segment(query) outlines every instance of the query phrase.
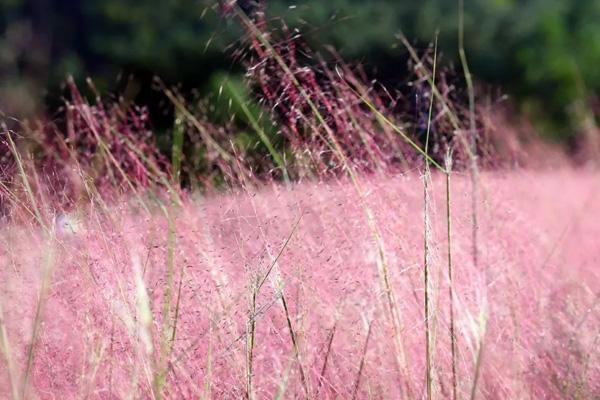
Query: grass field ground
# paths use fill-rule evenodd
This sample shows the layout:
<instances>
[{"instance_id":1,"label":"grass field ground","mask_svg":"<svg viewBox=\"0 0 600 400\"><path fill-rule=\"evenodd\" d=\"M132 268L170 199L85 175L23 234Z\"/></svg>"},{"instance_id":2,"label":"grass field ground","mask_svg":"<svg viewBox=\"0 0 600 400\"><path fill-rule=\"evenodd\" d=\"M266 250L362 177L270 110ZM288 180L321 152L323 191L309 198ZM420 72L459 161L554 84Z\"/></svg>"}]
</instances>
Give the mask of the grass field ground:
<instances>
[{"instance_id":1,"label":"grass field ground","mask_svg":"<svg viewBox=\"0 0 600 400\"><path fill-rule=\"evenodd\" d=\"M423 181L417 172L393 176L359 176L362 200L351 181L265 186L201 198L188 198L179 206L142 208L131 199L101 208L82 207L69 221L69 229L53 228L46 232L35 223L7 223L0 231L0 342L3 353L0 392L1 398L220 398L284 398L377 399L424 398L427 388L423 264L424 231L428 238L428 328L432 397L452 398L454 365L457 397L501 399L592 399L600 393L599 314L600 201L600 178L593 171L566 168L549 171L510 170L479 174L477 268L472 261L470 179L459 172L452 175L451 210L453 284L449 291L445 176L434 172L429 187L429 228L423 229ZM449 309L451 292L453 296L453 321L456 350L452 361Z\"/></svg>"}]
</instances>

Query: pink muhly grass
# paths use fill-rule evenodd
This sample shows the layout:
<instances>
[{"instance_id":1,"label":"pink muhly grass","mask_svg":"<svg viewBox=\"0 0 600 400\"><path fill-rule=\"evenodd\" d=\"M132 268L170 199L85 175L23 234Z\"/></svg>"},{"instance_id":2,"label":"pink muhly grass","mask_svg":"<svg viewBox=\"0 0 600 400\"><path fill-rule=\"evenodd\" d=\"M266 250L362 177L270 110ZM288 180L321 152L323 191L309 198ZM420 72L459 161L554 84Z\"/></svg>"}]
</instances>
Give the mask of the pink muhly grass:
<instances>
[{"instance_id":1,"label":"pink muhly grass","mask_svg":"<svg viewBox=\"0 0 600 400\"><path fill-rule=\"evenodd\" d=\"M283 28L284 40L272 43L263 23L234 12L249 30L248 83L283 137L286 155L261 134L257 121L249 120L269 152L264 158L230 141L231 126L218 127L192 110L176 90L160 86L177 113L170 163L153 142L146 109L98 100L91 105L73 86L62 121L5 137L0 197L5 223L0 230L0 347L5 374L0 374L0 397L79 398L464 398L477 395L486 398L590 398L599 392L598 323L597 223L584 215L598 214L598 178L589 172L564 168L550 172L483 170L476 175L478 196L468 196L472 183L463 173L489 144L482 138L474 148L464 138L464 118L486 119L454 101L430 51L422 57L400 36L414 61L415 82L430 99L426 143L411 133L419 123L402 110L402 95L395 98L377 84L366 84L361 70L340 62L332 68ZM206 149L206 175L196 176L186 162L185 139ZM477 208L477 266L473 261L473 224L470 215ZM182 182L202 182L204 197L184 190ZM414 168L426 162L424 193ZM448 260L432 255L446 243ZM227 190L217 192L215 181L224 181ZM79 230L67 219L77 215ZM422 270L424 233L426 272ZM425 194L425 222L420 218ZM298 54L313 56L310 64Z\"/></svg>"},{"instance_id":2,"label":"pink muhly grass","mask_svg":"<svg viewBox=\"0 0 600 400\"><path fill-rule=\"evenodd\" d=\"M251 192L253 199L235 194L206 199L199 203L186 200L174 221L178 232L172 263L182 270L172 297L179 302L176 331L170 352L160 355L167 260L170 246L164 233L170 223L164 214L146 215L134 206L121 202L109 207L110 219L101 209L87 212L83 237L47 243L34 224L4 226L1 237L3 330L10 356L12 378L2 375L2 395L10 396L10 380L20 386L23 379L39 291L45 284L39 266L49 244L56 249L43 305L33 361L30 368L29 392L43 398L48 392L62 398L75 398L88 393L94 397L157 397L174 398L201 396L209 385L212 398L246 396L245 348L248 286L255 267L273 265L268 253L285 247L277 261L278 280L284 285L286 308L277 305L283 300L277 286L265 285L256 298L252 385L255 398L276 396L285 378L285 396L306 396L300 368L287 366L301 362L307 384L322 397L394 398L400 394L391 331L376 274L376 259L352 184L341 182L337 184L301 184L288 191L274 187ZM498 395L511 398L593 396L599 376L595 328L598 323L597 277L592 256L599 250L594 238L598 228L592 220L581 219L546 265L543 261L573 214L556 211L581 207L595 181L593 176L564 170L560 184L550 173L482 173L485 187L497 189L481 219L489 234L482 236L482 247L495 284L488 288L489 310L485 355L477 391L484 397ZM368 203L378 219L384 242L400 244L387 250L391 281L405 317L404 345L410 362L408 370L415 393L423 393L425 364L422 356L423 306L411 293L422 291L419 214L410 212L420 206L417 176L408 175L368 180ZM470 394L477 340L476 321L480 305L472 295L479 272L469 268L468 218L462 217L471 204L462 194L469 182L458 175L453 178L453 263L461 266L453 282L459 398ZM452 391L450 341L439 334L434 355L436 371L435 397L445 397ZM444 204L443 179L432 176L431 205ZM432 240L444 242L444 218L437 219L432 215ZM440 326L449 326L448 299L442 297L437 312ZM305 211L292 237L288 236L300 209ZM554 200L541 207L534 205L545 198L551 192ZM157 373L164 377L160 388L152 383ZM363 316L373 323L366 337ZM153 318L142 317L146 303ZM550 225L545 221L549 212L556 216ZM140 300L140 288L145 288L147 300ZM300 332L301 345L290 338ZM588 212L594 212L595 203L588 203Z\"/></svg>"}]
</instances>

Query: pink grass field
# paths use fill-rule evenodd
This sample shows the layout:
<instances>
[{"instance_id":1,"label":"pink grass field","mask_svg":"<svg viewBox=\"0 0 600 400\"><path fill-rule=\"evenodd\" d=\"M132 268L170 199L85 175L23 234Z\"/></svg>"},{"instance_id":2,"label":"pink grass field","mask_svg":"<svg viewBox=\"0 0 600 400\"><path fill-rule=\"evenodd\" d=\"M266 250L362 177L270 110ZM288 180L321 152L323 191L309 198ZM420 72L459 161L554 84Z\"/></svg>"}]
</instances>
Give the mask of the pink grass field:
<instances>
[{"instance_id":1,"label":"pink grass field","mask_svg":"<svg viewBox=\"0 0 600 400\"><path fill-rule=\"evenodd\" d=\"M416 172L403 175L360 177L365 203L361 203L356 187L349 182L300 183L291 188L272 186L184 201L183 207L169 207L174 233L169 241L169 222L158 206L149 215L132 200L101 209L83 209L82 228L77 234L45 235L39 225L8 223L0 229L0 398L81 399L161 398L268 399L272 398L373 399L424 398L426 389L423 254L423 181ZM515 399L591 399L600 397L600 223L600 176L590 171L565 168L551 171L482 172L479 181L478 268L472 262L470 177L457 172L452 177L452 243L458 398ZM445 177L433 174L431 189L430 289L433 395L440 399L452 397L447 261ZM388 272L396 312L391 314L382 269ZM253 313L251 304L256 282L266 276ZM372 211L376 228L368 228L367 211ZM171 287L170 304L165 308L165 289ZM173 267L172 285L167 282L169 266ZM377 246L373 231L380 234L382 246ZM481 362L475 387L478 355ZM249 335L255 325L253 345Z\"/></svg>"}]
</instances>

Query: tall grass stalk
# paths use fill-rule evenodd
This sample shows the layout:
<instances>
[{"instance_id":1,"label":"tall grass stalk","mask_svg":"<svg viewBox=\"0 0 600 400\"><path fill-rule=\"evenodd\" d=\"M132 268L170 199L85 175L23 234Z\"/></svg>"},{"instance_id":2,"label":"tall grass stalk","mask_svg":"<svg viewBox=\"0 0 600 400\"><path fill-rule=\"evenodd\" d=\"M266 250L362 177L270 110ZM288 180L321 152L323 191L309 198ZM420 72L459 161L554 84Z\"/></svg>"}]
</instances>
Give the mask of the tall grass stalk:
<instances>
[{"instance_id":1,"label":"tall grass stalk","mask_svg":"<svg viewBox=\"0 0 600 400\"><path fill-rule=\"evenodd\" d=\"M184 278L184 274L185 270L182 268L180 272L180 278L178 287L175 307L174 314L172 333L170 340L171 348L169 352L170 354L173 352L173 348L175 343L177 328L178 318L179 320L180 308L181 296L182 286Z\"/></svg>"},{"instance_id":2,"label":"tall grass stalk","mask_svg":"<svg viewBox=\"0 0 600 400\"><path fill-rule=\"evenodd\" d=\"M458 36L459 54L467 86L469 106L469 136L471 155L471 169L472 209L472 254L473 266L477 271L479 261L478 258L478 233L479 229L478 222L477 204L478 198L478 174L477 151L477 135L475 117L475 91L472 78L467 59L464 43L464 0L458 0L458 14L459 18L458 25ZM486 284L488 283L487 270L486 272Z\"/></svg>"},{"instance_id":3,"label":"tall grass stalk","mask_svg":"<svg viewBox=\"0 0 600 400\"><path fill-rule=\"evenodd\" d=\"M373 321L371 320L368 324L366 337L362 353L358 371L355 383L353 392L352 399L353 400L357 399L358 391L364 367L370 338L372 330L372 325Z\"/></svg>"},{"instance_id":4,"label":"tall grass stalk","mask_svg":"<svg viewBox=\"0 0 600 400\"><path fill-rule=\"evenodd\" d=\"M461 134L462 130L461 118L456 114L450 106L449 102L439 90L435 86L433 89L433 93L436 99L442 107L442 113L447 116L450 123L463 147L463 150L470 160L472 160L474 156L468 138L465 138L463 134ZM410 43L408 39L401 33L398 34L398 38L408 51L411 58L415 64L415 68L418 69L430 85L432 81L432 74L427 67L425 63L423 63L414 47Z\"/></svg>"},{"instance_id":5,"label":"tall grass stalk","mask_svg":"<svg viewBox=\"0 0 600 400\"><path fill-rule=\"evenodd\" d=\"M293 327L288 308L285 295L283 288L281 288L280 296L286 319L293 347L294 353L299 370L301 380L305 393L307 399L311 398L309 384L300 359L300 355L298 341L297 336L293 328Z\"/></svg>"},{"instance_id":6,"label":"tall grass stalk","mask_svg":"<svg viewBox=\"0 0 600 400\"><path fill-rule=\"evenodd\" d=\"M448 287L449 309L449 332L451 347L452 390L452 400L457 400L457 388L458 386L456 364L456 340L454 324L454 288L452 262L452 234L451 211L451 183L452 161L452 155L450 149L449 149L446 156L445 165L446 172L445 176L446 190L446 200L447 244L447 261Z\"/></svg>"},{"instance_id":7,"label":"tall grass stalk","mask_svg":"<svg viewBox=\"0 0 600 400\"><path fill-rule=\"evenodd\" d=\"M428 400L432 398L433 383L432 380L432 348L430 326L430 287L429 242L431 234L431 230L429 218L429 182L431 175L428 158L424 158L424 163L423 186L424 190L423 194L424 202L424 231L423 235L424 239L424 315L425 319L426 361L426 391ZM434 100L433 89L430 97L425 145L424 150L428 154ZM434 48L433 73L433 78L431 82L432 87L435 86L437 55L437 35L436 33Z\"/></svg>"},{"instance_id":8,"label":"tall grass stalk","mask_svg":"<svg viewBox=\"0 0 600 400\"><path fill-rule=\"evenodd\" d=\"M332 346L336 330L337 324L337 320L328 336L327 343L327 347L324 358L322 367L321 368L317 386L315 393L315 396L318 397L319 391L325 379L325 375Z\"/></svg>"},{"instance_id":9,"label":"tall grass stalk","mask_svg":"<svg viewBox=\"0 0 600 400\"><path fill-rule=\"evenodd\" d=\"M479 266L479 253L478 238L479 234L478 211L478 173L477 150L477 135L475 117L475 91L472 78L467 59L464 43L464 0L458 0L458 36L459 54L467 86L469 102L469 111L470 147L472 152L470 173L471 179L471 187L472 243L472 262L476 272ZM487 307L485 307L480 316L480 326L484 330L480 332L474 369L474 378L471 393L471 400L475 398L481 367L483 360L485 332L485 320L487 317ZM487 288L490 278L487 266L484 271L484 306L487 304Z\"/></svg>"},{"instance_id":10,"label":"tall grass stalk","mask_svg":"<svg viewBox=\"0 0 600 400\"><path fill-rule=\"evenodd\" d=\"M254 399L253 390L253 368L254 354L255 336L257 308L257 298L259 289L258 284L258 276L251 284L251 296L249 314L248 324L246 336L246 346L247 350L246 363L246 398L249 400Z\"/></svg>"}]
</instances>

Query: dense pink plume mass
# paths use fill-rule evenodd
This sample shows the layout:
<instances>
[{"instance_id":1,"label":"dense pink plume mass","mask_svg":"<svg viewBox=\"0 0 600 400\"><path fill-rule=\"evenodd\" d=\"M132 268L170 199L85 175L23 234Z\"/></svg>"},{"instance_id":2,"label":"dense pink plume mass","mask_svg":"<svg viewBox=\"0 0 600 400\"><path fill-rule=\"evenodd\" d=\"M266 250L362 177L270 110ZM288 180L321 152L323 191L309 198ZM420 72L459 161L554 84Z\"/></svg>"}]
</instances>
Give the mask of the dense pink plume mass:
<instances>
[{"instance_id":1,"label":"dense pink plume mass","mask_svg":"<svg viewBox=\"0 0 600 400\"><path fill-rule=\"evenodd\" d=\"M254 320L251 387L253 398L393 399L425 397L425 317L423 313L423 183L417 174L360 178L363 201L352 182L298 184L290 188L275 186L185 201L183 207L169 209L175 234L169 243L169 223L158 206L150 215L132 202L112 205L109 213L91 210L81 215L78 230L52 238L35 225L7 224L0 231L0 296L3 357L0 362L0 399L15 395L44 399L194 398L237 399L248 397L249 334ZM521 399L593 398L600 394L599 315L600 263L600 177L590 172L565 169L551 172L493 172L480 174L478 213L478 267L473 267L470 180L462 172L452 175L453 270L458 389L461 399L471 395L478 356L482 356L476 398ZM450 398L452 391L447 262L445 177L434 174L431 187L430 290L433 391L438 398ZM173 270L168 321L163 321L169 265ZM388 272L396 312L391 314L383 274L384 267ZM255 311L251 312L253 287L267 276L257 296ZM367 215L370 209L375 223L370 227Z\"/></svg>"}]
</instances>

